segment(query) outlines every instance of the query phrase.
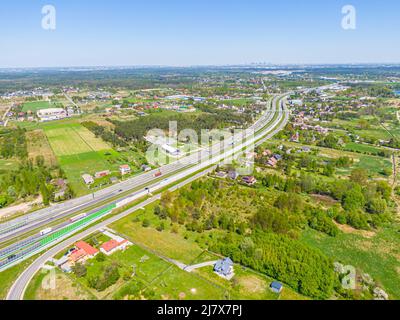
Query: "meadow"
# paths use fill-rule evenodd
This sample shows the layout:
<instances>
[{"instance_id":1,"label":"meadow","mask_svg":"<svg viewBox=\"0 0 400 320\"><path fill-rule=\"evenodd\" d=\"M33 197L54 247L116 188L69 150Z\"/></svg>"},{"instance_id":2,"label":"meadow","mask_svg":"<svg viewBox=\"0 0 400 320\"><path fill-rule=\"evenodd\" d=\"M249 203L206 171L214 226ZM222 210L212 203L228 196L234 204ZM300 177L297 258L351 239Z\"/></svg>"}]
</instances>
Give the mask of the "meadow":
<instances>
[{"instance_id":1,"label":"meadow","mask_svg":"<svg viewBox=\"0 0 400 320\"><path fill-rule=\"evenodd\" d=\"M32 113L36 113L37 111L41 109L45 109L52 108L52 104L48 101L36 101L34 102L27 102L23 104L23 106L22 111L25 112L31 111Z\"/></svg>"},{"instance_id":2,"label":"meadow","mask_svg":"<svg viewBox=\"0 0 400 320\"><path fill-rule=\"evenodd\" d=\"M358 143L352 142L345 144L345 149L352 152L356 152L365 153L373 155L379 155L380 153L381 152L385 150L386 149L376 147L374 146Z\"/></svg>"},{"instance_id":3,"label":"meadow","mask_svg":"<svg viewBox=\"0 0 400 320\"><path fill-rule=\"evenodd\" d=\"M93 133L78 123L74 123L66 125L62 124L57 124L46 126L44 129L53 150L57 156L66 156L73 155L95 151L110 150L110 146L101 140L95 137Z\"/></svg>"},{"instance_id":4,"label":"meadow","mask_svg":"<svg viewBox=\"0 0 400 320\"><path fill-rule=\"evenodd\" d=\"M118 156L118 153L111 149L109 145L99 138L96 138L92 132L76 122L52 122L42 127L48 139L50 146L57 158L58 162L66 174L69 182L77 195L83 195L89 192L88 188L84 184L81 177L84 173L93 174L98 171L107 170L115 171L118 170L118 164L113 166L108 162L108 158Z\"/></svg>"},{"instance_id":5,"label":"meadow","mask_svg":"<svg viewBox=\"0 0 400 320\"><path fill-rule=\"evenodd\" d=\"M353 231L348 231L341 233L336 237L330 237L312 230L305 231L301 237L301 241L312 247L319 249L327 255L331 257L336 261L356 267L359 271L368 273L390 294L392 299L400 299L400 250L399 225L394 225L393 227L387 228L371 233L365 233Z\"/></svg>"},{"instance_id":6,"label":"meadow","mask_svg":"<svg viewBox=\"0 0 400 320\"><path fill-rule=\"evenodd\" d=\"M45 134L43 130L37 129L38 130L28 131L26 134L28 154L29 159L33 160L34 162L37 156L43 156L44 158L45 164L49 166L53 166L57 164L57 160L53 151Z\"/></svg>"},{"instance_id":7,"label":"meadow","mask_svg":"<svg viewBox=\"0 0 400 320\"><path fill-rule=\"evenodd\" d=\"M165 226L165 230L161 232L156 229L159 224L159 218L153 214L154 208L159 203L153 203L137 213L129 216L109 226L127 238L169 258L191 265L220 259L220 256L202 249L196 241L197 234L185 231L183 227L173 226L166 220ZM286 299L302 300L307 298L299 294L290 288L286 286L281 295L276 295L269 290L269 285L274 279L260 274L239 265L235 265L235 276L234 280L228 281L215 274L212 267L205 267L195 270L193 273L204 279L223 289L226 298L233 299L263 299L267 300ZM149 220L151 226L146 228L142 227L142 220ZM216 299L220 299L214 295L207 298Z\"/></svg>"}]
</instances>

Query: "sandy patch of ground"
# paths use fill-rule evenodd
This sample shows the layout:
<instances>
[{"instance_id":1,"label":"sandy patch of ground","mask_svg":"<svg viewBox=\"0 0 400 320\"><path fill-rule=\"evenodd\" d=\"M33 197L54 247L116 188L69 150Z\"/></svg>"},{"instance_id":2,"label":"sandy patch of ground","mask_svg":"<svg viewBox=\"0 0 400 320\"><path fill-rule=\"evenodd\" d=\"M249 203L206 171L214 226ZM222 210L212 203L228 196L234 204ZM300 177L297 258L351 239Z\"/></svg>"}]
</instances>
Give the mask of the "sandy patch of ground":
<instances>
[{"instance_id":1,"label":"sandy patch of ground","mask_svg":"<svg viewBox=\"0 0 400 320\"><path fill-rule=\"evenodd\" d=\"M67 276L63 274L58 274L56 281L56 289L50 289L46 290L42 288L38 290L36 297L39 300L91 300L88 294L78 286L74 287L73 283Z\"/></svg>"},{"instance_id":2,"label":"sandy patch of ground","mask_svg":"<svg viewBox=\"0 0 400 320\"><path fill-rule=\"evenodd\" d=\"M358 230L348 225L342 225L335 222L334 222L341 231L347 234L356 234L362 236L366 238L373 238L376 234L377 233L373 231L359 230Z\"/></svg>"},{"instance_id":3,"label":"sandy patch of ground","mask_svg":"<svg viewBox=\"0 0 400 320\"><path fill-rule=\"evenodd\" d=\"M331 206L337 203L337 201L331 197L322 195L314 194L310 196L315 200L323 204L325 204Z\"/></svg>"},{"instance_id":4,"label":"sandy patch of ground","mask_svg":"<svg viewBox=\"0 0 400 320\"><path fill-rule=\"evenodd\" d=\"M240 277L238 280L240 286L242 286L245 291L252 293L261 293L265 292L266 288L266 282L259 278L255 276L246 276L244 277Z\"/></svg>"},{"instance_id":5,"label":"sandy patch of ground","mask_svg":"<svg viewBox=\"0 0 400 320\"><path fill-rule=\"evenodd\" d=\"M29 211L36 205L42 204L42 197L40 196L35 200L31 202L22 203L18 205L13 206L0 209L0 219L9 217L13 215L25 213Z\"/></svg>"}]
</instances>

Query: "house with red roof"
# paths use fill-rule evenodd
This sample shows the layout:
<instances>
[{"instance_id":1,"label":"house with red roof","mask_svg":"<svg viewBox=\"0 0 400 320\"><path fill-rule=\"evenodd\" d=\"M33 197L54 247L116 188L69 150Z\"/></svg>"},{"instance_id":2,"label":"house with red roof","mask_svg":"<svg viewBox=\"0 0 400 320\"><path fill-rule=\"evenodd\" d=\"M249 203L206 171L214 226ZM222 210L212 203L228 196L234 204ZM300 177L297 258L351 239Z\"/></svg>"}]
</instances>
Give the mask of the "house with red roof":
<instances>
[{"instance_id":1,"label":"house with red roof","mask_svg":"<svg viewBox=\"0 0 400 320\"><path fill-rule=\"evenodd\" d=\"M129 165L121 165L120 167L120 171L121 175L131 174L129 173L131 173L131 169Z\"/></svg>"},{"instance_id":2,"label":"house with red roof","mask_svg":"<svg viewBox=\"0 0 400 320\"><path fill-rule=\"evenodd\" d=\"M85 263L87 260L92 258L96 256L99 252L99 250L93 247L87 243L83 241L80 241L75 244L75 249L73 250L69 256L69 259L72 264L81 263Z\"/></svg>"},{"instance_id":3,"label":"house with red roof","mask_svg":"<svg viewBox=\"0 0 400 320\"><path fill-rule=\"evenodd\" d=\"M101 245L100 250L103 253L107 255L110 255L120 250L124 250L129 246L132 244L127 240L123 239L125 240L120 241L120 242L115 239L111 239L111 240Z\"/></svg>"}]
</instances>

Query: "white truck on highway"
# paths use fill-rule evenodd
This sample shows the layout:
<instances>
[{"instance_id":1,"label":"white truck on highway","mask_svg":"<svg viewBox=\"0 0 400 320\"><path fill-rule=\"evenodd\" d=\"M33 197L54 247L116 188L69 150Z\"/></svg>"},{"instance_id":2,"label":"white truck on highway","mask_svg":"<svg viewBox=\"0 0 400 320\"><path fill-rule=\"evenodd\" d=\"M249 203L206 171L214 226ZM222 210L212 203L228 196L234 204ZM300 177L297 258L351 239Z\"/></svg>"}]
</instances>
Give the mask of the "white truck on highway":
<instances>
[{"instance_id":1,"label":"white truck on highway","mask_svg":"<svg viewBox=\"0 0 400 320\"><path fill-rule=\"evenodd\" d=\"M40 235L43 236L50 233L53 229L51 228L47 228L45 229L40 231Z\"/></svg>"}]
</instances>

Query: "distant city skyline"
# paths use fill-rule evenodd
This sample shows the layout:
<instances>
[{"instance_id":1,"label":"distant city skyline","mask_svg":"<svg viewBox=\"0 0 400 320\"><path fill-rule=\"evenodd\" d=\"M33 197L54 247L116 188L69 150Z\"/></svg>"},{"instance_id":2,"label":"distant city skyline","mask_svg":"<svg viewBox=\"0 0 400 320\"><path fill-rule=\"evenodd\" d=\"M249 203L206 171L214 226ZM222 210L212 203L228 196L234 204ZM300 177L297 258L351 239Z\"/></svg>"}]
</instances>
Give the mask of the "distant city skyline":
<instances>
[{"instance_id":1,"label":"distant city skyline","mask_svg":"<svg viewBox=\"0 0 400 320\"><path fill-rule=\"evenodd\" d=\"M0 68L75 67L86 66L90 67L137 66L198 66L247 65L253 63L265 63L273 65L332 64L375 64L379 63L394 64L400 63L400 44L397 40L397 32L400 28L400 2L396 0L334 0L329 1L311 0L303 1L287 0L277 1L261 0L235 1L187 0L107 1L103 0L82 2L77 0L31 1L16 0L0 2L0 33L2 40L0 46ZM45 30L42 26L42 7L52 5L56 10L55 30ZM341 9L348 4L355 8L356 28L348 30L342 27L342 20L345 15Z\"/></svg>"}]
</instances>

